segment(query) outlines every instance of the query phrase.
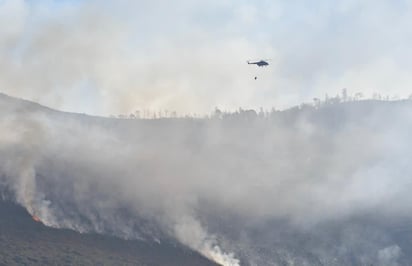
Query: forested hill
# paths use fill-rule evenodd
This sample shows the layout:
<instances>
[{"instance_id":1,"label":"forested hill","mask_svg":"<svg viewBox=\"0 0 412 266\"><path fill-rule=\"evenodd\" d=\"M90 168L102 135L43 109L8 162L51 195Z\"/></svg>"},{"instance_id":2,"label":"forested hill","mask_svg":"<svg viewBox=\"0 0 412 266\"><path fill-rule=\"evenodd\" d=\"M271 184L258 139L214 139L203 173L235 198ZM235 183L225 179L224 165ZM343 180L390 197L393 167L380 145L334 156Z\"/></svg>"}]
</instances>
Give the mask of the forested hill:
<instances>
[{"instance_id":1,"label":"forested hill","mask_svg":"<svg viewBox=\"0 0 412 266\"><path fill-rule=\"evenodd\" d=\"M159 259L168 254L187 254L189 259L199 259L194 251L215 262L226 266L251 265L412 265L409 224L412 224L411 207L412 146L410 140L412 129L412 100L397 101L333 99L300 105L283 111L247 110L228 112L217 109L208 117L158 117L154 119L139 119L137 115L120 118L108 118L61 112L44 107L34 103L0 95L0 193L3 198L24 207L29 214L38 217L46 227L40 227L49 232L67 232L55 230L70 229L70 235L76 232L96 234L93 238L115 237L139 241L136 245L148 245L147 252L154 255L158 246Z\"/></svg>"},{"instance_id":2,"label":"forested hill","mask_svg":"<svg viewBox=\"0 0 412 266\"><path fill-rule=\"evenodd\" d=\"M356 100L343 100L339 98L335 98L323 101L318 100L312 104L305 103L283 110L277 110L273 108L269 110L240 109L231 111L223 111L217 108L208 115L194 117L186 115L179 117L175 114L161 114L157 115L157 112L149 113L145 116L133 114L105 117L76 113L62 112L46 107L34 102L16 98L0 93L0 108L3 115L12 114L23 114L27 115L31 113L37 114L42 113L51 117L62 119L74 119L90 123L111 126L115 125L136 127L136 125L156 125L163 124L166 126L173 124L178 124L185 121L194 121L199 122L197 124L211 120L238 121L243 121L252 122L261 120L290 123L299 122L299 118L308 118L312 122L328 124L328 126L345 123L347 120L358 121L365 121L371 118L370 115L382 115L382 119L393 116L396 117L400 112L406 108L412 108L412 99L392 100L378 100L374 99ZM143 112L137 111L139 114Z\"/></svg>"}]
</instances>

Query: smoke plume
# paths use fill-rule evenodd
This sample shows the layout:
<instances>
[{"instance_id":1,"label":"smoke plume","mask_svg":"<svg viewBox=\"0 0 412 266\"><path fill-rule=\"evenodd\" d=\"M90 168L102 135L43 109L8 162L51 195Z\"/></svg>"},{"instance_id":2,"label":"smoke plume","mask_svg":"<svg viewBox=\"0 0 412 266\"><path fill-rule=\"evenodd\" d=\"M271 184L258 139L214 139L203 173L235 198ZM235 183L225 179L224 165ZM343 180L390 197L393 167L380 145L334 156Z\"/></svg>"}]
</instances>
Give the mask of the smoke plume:
<instances>
[{"instance_id":1,"label":"smoke plume","mask_svg":"<svg viewBox=\"0 0 412 266\"><path fill-rule=\"evenodd\" d=\"M2 96L1 136L0 141L0 182L3 193L23 206L47 225L60 228L69 228L82 232L95 232L114 235L128 239L143 239L147 241L162 241L169 238L175 239L211 259L224 265L254 265L287 263L332 264L337 265L371 263L379 265L401 263L410 259L401 232L412 218L409 212L412 202L410 195L410 159L409 133L412 128L410 101L388 102L371 101L328 104L320 107L305 106L271 114L251 115L250 111L243 111L221 117L215 116L209 119L178 119L132 120L101 118L55 112L36 105Z\"/></svg>"}]
</instances>

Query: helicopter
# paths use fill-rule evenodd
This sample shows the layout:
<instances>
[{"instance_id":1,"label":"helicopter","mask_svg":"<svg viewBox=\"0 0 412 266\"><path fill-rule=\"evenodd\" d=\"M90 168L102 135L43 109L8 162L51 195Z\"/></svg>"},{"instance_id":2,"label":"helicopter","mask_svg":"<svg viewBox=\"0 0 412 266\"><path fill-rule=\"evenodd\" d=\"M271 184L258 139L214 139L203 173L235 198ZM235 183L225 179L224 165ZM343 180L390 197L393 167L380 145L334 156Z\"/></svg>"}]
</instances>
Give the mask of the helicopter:
<instances>
[{"instance_id":1,"label":"helicopter","mask_svg":"<svg viewBox=\"0 0 412 266\"><path fill-rule=\"evenodd\" d=\"M267 66L270 64L264 60L260 60L260 61L253 62L247 61L248 64L254 64L258 66L259 67Z\"/></svg>"}]
</instances>

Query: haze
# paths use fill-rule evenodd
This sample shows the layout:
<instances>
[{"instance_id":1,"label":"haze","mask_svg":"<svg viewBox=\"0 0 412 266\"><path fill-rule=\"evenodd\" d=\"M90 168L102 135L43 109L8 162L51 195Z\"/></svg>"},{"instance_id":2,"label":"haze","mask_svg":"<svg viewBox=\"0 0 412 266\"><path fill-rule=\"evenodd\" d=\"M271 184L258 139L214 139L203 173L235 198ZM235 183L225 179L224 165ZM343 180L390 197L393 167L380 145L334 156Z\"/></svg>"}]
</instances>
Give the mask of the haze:
<instances>
[{"instance_id":1,"label":"haze","mask_svg":"<svg viewBox=\"0 0 412 266\"><path fill-rule=\"evenodd\" d=\"M410 133L412 129L411 25L412 1L278 1L215 0L200 2L186 0L158 1L0 0L0 198L18 203L47 226L70 229L83 233L97 233L152 243L177 242L224 266L253 265L410 265L412 261L411 222L411 156ZM260 68L245 61L267 59L270 66ZM137 110L164 116L147 115L144 120L135 115Z\"/></svg>"},{"instance_id":2,"label":"haze","mask_svg":"<svg viewBox=\"0 0 412 266\"><path fill-rule=\"evenodd\" d=\"M391 97L408 97L411 84L411 26L410 18L412 7L411 1L311 1L211 1L197 2L185 0L169 1L118 1L42 0L38 1L2 0L0 4L0 86L3 92L35 101L62 110L102 115L125 114L144 109L176 111L180 114L209 114L216 106L224 110L234 110L240 107L247 108L284 109L328 94L334 96L343 88L369 96L375 93ZM269 67L261 70L245 64L248 59L271 59Z\"/></svg>"}]
</instances>

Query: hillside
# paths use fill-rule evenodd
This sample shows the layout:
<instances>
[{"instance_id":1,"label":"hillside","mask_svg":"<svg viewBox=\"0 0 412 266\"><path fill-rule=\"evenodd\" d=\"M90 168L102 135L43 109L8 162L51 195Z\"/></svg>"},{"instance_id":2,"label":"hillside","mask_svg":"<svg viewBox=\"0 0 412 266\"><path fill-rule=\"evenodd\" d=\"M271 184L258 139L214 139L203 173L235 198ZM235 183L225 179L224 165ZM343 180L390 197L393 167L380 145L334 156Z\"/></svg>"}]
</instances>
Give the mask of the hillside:
<instances>
[{"instance_id":1,"label":"hillside","mask_svg":"<svg viewBox=\"0 0 412 266\"><path fill-rule=\"evenodd\" d=\"M198 254L186 248L175 242L164 243L124 240L118 238L94 234L80 234L71 230L48 228L41 223L34 221L30 215L21 207L13 203L0 201L0 265L143 265L216 265Z\"/></svg>"},{"instance_id":2,"label":"hillside","mask_svg":"<svg viewBox=\"0 0 412 266\"><path fill-rule=\"evenodd\" d=\"M74 251L83 254L100 254L107 261L109 257L159 263L175 259L202 260L199 254L225 266L250 265L410 265L412 260L410 233L412 200L410 194L412 168L409 161L412 156L410 137L412 130L412 100L390 101L330 101L312 105L305 104L282 111L260 112L240 109L232 113L217 111L209 118L116 119L61 112L0 94L0 196L23 207L25 211L40 218L47 227L34 223L26 213L27 222L48 236L74 240L89 243ZM12 238L8 233L8 243L22 244L21 240ZM175 261L179 265L195 265L190 262ZM60 254L58 244L53 254ZM145 252L134 252L135 247Z\"/></svg>"}]
</instances>

